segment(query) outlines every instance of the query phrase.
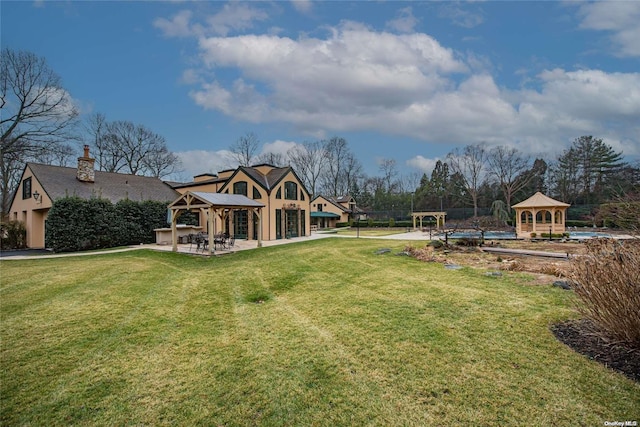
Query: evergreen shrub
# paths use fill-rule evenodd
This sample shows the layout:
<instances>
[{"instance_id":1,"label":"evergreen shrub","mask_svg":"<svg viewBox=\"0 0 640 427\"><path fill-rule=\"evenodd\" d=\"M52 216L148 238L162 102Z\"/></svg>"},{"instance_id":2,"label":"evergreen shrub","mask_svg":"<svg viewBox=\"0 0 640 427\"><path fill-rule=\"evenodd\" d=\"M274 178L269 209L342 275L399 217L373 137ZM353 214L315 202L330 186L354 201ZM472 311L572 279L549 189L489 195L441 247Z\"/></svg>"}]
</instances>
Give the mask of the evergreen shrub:
<instances>
[{"instance_id":1,"label":"evergreen shrub","mask_svg":"<svg viewBox=\"0 0 640 427\"><path fill-rule=\"evenodd\" d=\"M145 243L151 243L155 240L154 229L167 226L166 217L168 203L164 202L151 201L137 202L126 199L120 201L114 205L109 200L100 198L83 199L74 196L59 199L54 202L48 216L45 244L56 252L65 252L106 248L118 246Z\"/></svg>"},{"instance_id":2,"label":"evergreen shrub","mask_svg":"<svg viewBox=\"0 0 640 427\"><path fill-rule=\"evenodd\" d=\"M26 229L24 223L20 221L8 221L0 223L0 249L4 250L11 249L21 249L26 247Z\"/></svg>"}]
</instances>

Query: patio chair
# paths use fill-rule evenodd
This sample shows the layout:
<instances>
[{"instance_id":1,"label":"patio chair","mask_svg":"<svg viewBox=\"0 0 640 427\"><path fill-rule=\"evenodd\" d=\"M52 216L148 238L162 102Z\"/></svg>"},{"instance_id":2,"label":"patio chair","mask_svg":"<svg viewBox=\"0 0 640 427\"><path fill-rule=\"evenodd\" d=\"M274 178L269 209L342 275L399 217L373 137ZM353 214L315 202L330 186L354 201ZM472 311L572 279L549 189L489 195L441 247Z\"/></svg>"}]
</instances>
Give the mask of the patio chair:
<instances>
[{"instance_id":1,"label":"patio chair","mask_svg":"<svg viewBox=\"0 0 640 427\"><path fill-rule=\"evenodd\" d=\"M230 236L227 240L227 247L230 249L234 246L235 242L235 236Z\"/></svg>"}]
</instances>

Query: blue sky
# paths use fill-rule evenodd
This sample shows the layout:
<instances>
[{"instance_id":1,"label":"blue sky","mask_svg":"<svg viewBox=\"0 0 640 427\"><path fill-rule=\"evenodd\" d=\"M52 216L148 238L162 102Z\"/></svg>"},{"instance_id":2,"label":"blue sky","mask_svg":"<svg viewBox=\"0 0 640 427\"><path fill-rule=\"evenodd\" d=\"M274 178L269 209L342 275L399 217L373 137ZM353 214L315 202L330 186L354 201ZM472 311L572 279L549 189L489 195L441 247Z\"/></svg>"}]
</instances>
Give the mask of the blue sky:
<instances>
[{"instance_id":1,"label":"blue sky","mask_svg":"<svg viewBox=\"0 0 640 427\"><path fill-rule=\"evenodd\" d=\"M1 46L30 51L45 57L84 116L100 111L110 120L126 120L145 125L166 138L170 149L182 157L185 177L229 167L227 148L246 132L255 132L266 151L284 152L295 144L335 136L345 137L369 175L376 175L381 158L394 158L401 173L431 171L434 163L454 148L473 143L513 146L528 154L552 159L580 135L596 135L631 159L640 158L640 2L366 2L362 1L158 2L1 1Z\"/></svg>"}]
</instances>

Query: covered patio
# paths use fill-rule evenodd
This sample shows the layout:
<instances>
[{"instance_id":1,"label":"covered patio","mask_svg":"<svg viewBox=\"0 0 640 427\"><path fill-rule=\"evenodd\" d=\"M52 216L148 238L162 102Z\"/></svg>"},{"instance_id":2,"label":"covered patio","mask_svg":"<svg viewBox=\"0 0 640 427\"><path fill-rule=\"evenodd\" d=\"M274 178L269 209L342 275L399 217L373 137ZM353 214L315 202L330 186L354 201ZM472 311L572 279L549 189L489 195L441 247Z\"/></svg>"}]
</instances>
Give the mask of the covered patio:
<instances>
[{"instance_id":1,"label":"covered patio","mask_svg":"<svg viewBox=\"0 0 640 427\"><path fill-rule=\"evenodd\" d=\"M335 227L340 218L340 215L330 212L317 211L310 213L311 223L312 227L314 224L318 229L331 228Z\"/></svg>"},{"instance_id":2,"label":"covered patio","mask_svg":"<svg viewBox=\"0 0 640 427\"><path fill-rule=\"evenodd\" d=\"M262 247L262 209L265 205L249 198L243 195L221 193L199 192L191 192L189 191L180 196L179 198L169 205L171 216L171 229L172 251L178 252L178 219L182 213L190 211L197 211L204 214L206 218L206 226L204 230L211 241L207 246L210 255L214 252L213 236L224 231L224 225L232 212L238 210L245 210L254 214L257 218L257 247ZM235 230L229 230L231 235L235 235ZM233 228L233 222L229 225Z\"/></svg>"},{"instance_id":3,"label":"covered patio","mask_svg":"<svg viewBox=\"0 0 640 427\"><path fill-rule=\"evenodd\" d=\"M551 198L539 192L522 202L512 206L516 213L516 234L517 238L530 238L544 233L555 234L564 233L565 229L566 211L570 205Z\"/></svg>"}]
</instances>

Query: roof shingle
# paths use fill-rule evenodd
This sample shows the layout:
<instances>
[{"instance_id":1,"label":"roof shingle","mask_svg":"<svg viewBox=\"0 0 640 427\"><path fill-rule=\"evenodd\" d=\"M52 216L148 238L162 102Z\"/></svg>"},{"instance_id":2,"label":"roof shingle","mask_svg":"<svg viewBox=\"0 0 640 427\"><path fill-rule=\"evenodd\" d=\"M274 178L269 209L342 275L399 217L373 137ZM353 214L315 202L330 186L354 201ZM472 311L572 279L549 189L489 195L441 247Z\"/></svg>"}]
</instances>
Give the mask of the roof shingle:
<instances>
[{"instance_id":1,"label":"roof shingle","mask_svg":"<svg viewBox=\"0 0 640 427\"><path fill-rule=\"evenodd\" d=\"M82 198L99 197L107 199L114 203L124 199L139 201L151 200L171 202L179 196L177 192L158 178L99 171L95 171L95 182L91 183L79 181L76 177L77 168L54 166L28 162L28 166L51 200L69 196L77 196Z\"/></svg>"}]
</instances>

